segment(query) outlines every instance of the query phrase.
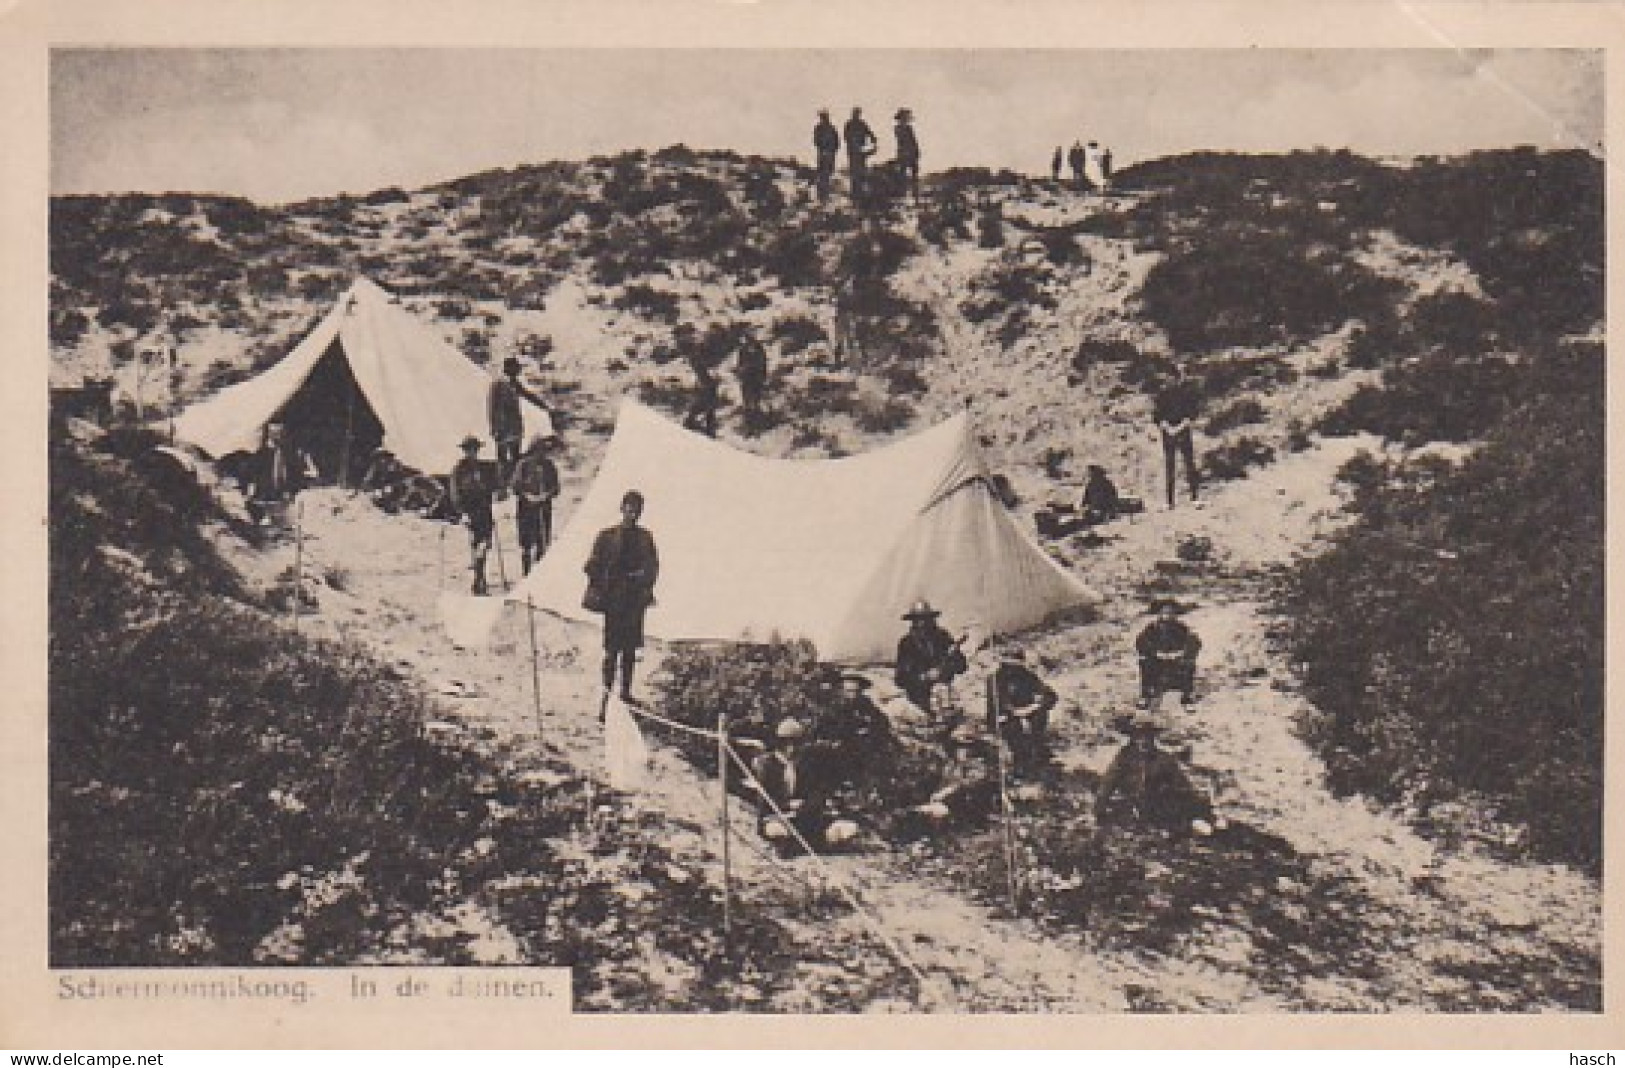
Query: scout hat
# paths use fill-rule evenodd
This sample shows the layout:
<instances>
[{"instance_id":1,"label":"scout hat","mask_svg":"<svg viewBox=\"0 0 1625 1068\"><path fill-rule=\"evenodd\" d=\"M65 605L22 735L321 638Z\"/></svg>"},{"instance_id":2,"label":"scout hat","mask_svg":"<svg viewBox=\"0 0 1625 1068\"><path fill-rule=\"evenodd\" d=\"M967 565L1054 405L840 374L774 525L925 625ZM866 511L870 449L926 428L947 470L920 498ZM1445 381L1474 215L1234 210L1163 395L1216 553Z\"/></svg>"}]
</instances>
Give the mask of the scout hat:
<instances>
[{"instance_id":1,"label":"scout hat","mask_svg":"<svg viewBox=\"0 0 1625 1068\"><path fill-rule=\"evenodd\" d=\"M933 619L940 616L940 612L934 609L925 599L916 602L902 618L907 620L922 619Z\"/></svg>"}]
</instances>

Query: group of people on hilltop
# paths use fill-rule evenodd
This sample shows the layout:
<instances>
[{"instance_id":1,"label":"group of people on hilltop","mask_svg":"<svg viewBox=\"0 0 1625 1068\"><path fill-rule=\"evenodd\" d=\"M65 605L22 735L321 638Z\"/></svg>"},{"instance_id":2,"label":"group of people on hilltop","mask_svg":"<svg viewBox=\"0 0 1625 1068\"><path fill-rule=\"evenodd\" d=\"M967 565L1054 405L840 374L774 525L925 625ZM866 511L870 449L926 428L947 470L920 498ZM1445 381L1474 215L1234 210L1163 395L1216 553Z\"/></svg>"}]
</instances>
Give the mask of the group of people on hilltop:
<instances>
[{"instance_id":1,"label":"group of people on hilltop","mask_svg":"<svg viewBox=\"0 0 1625 1068\"><path fill-rule=\"evenodd\" d=\"M1063 163L1070 171L1074 187L1080 190L1094 190L1104 192L1109 189L1113 173L1113 157L1110 149L1092 140L1085 144L1081 139L1073 142L1069 150L1057 145L1052 155L1050 172L1052 181L1059 183L1062 179Z\"/></svg>"},{"instance_id":2,"label":"group of people on hilltop","mask_svg":"<svg viewBox=\"0 0 1625 1068\"><path fill-rule=\"evenodd\" d=\"M820 109L812 135L815 158L815 185L820 201L829 201L839 154L844 144L846 150L851 200L855 203L863 203L871 194L871 159L879 152L879 140L863 116L862 107L853 107L849 118L838 131L827 109ZM903 107L894 114L895 155L891 165L906 183L912 198L918 202L921 153L911 109Z\"/></svg>"}]
</instances>

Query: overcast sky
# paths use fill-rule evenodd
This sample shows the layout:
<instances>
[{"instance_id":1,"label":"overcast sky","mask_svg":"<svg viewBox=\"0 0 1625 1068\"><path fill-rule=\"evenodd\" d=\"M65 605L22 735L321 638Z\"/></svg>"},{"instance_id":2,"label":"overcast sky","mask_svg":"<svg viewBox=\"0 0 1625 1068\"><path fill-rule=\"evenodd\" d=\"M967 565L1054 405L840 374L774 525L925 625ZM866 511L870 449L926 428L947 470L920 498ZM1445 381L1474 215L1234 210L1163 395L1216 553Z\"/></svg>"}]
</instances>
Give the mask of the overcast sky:
<instances>
[{"instance_id":1,"label":"overcast sky","mask_svg":"<svg viewBox=\"0 0 1625 1068\"><path fill-rule=\"evenodd\" d=\"M186 191L236 193L269 203L398 185L410 188L495 167L675 144L805 158L815 109L827 105L840 121L853 104L862 104L889 157L891 116L899 105L913 108L927 169L976 164L1040 173L1057 143L1094 139L1112 147L1118 164L1198 149L1277 151L1322 146L1378 155L1442 154L1513 145L1601 148L1604 91L1601 52L1408 50L970 51L930 50L413 50L120 49L55 51L51 71L53 192Z\"/></svg>"}]
</instances>

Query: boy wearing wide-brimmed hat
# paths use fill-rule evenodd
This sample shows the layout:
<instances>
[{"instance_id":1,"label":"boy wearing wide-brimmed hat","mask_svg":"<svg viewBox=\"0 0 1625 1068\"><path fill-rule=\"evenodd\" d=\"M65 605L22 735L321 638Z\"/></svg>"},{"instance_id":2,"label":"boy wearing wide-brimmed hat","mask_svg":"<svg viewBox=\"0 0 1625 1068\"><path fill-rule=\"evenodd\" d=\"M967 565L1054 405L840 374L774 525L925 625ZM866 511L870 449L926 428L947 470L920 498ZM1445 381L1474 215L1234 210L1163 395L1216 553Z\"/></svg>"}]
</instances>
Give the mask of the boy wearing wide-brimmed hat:
<instances>
[{"instance_id":1,"label":"boy wearing wide-brimmed hat","mask_svg":"<svg viewBox=\"0 0 1625 1068\"><path fill-rule=\"evenodd\" d=\"M827 713L819 717L819 741L828 751L831 765L842 780L859 786L866 785L876 770L884 767L891 758L895 742L890 721L869 696L872 680L858 672L843 672L839 679L839 691L835 694Z\"/></svg>"},{"instance_id":2,"label":"boy wearing wide-brimmed hat","mask_svg":"<svg viewBox=\"0 0 1625 1068\"><path fill-rule=\"evenodd\" d=\"M1184 607L1172 598L1161 597L1152 601L1150 608L1157 617L1141 631L1136 640L1136 649L1139 662L1142 703L1147 706L1162 693L1172 690L1180 692L1183 704L1188 705L1194 703L1194 681L1197 658L1202 646L1200 638L1179 617Z\"/></svg>"},{"instance_id":3,"label":"boy wearing wide-brimmed hat","mask_svg":"<svg viewBox=\"0 0 1625 1068\"><path fill-rule=\"evenodd\" d=\"M1050 713L1058 703L1058 694L1028 666L1026 655L1019 646L1008 643L1000 650L999 662L992 675L993 700L987 711L988 729L1004 740L1010 751L1013 771L1019 777L1030 777L1038 772L1048 756L1047 731Z\"/></svg>"},{"instance_id":4,"label":"boy wearing wide-brimmed hat","mask_svg":"<svg viewBox=\"0 0 1625 1068\"><path fill-rule=\"evenodd\" d=\"M515 464L508 485L515 499L515 520L523 573L527 574L549 547L552 530L552 503L560 489L558 471L547 451L558 443L557 436L538 434L532 438L526 450Z\"/></svg>"},{"instance_id":5,"label":"boy wearing wide-brimmed hat","mask_svg":"<svg viewBox=\"0 0 1625 1068\"><path fill-rule=\"evenodd\" d=\"M1096 793L1095 814L1101 824L1137 824L1173 831L1189 830L1203 837L1225 823L1215 817L1210 802L1191 780L1179 757L1162 749L1158 742L1163 726L1143 712L1121 725L1129 739L1105 771Z\"/></svg>"},{"instance_id":6,"label":"boy wearing wide-brimmed hat","mask_svg":"<svg viewBox=\"0 0 1625 1068\"><path fill-rule=\"evenodd\" d=\"M783 856L793 856L803 851L803 844L817 850L847 842L858 834L857 824L833 814L828 804L829 782L805 758L803 752L807 731L798 719L786 718L775 729L772 749L754 762L752 772L759 797L759 829L764 838L773 843Z\"/></svg>"},{"instance_id":7,"label":"boy wearing wide-brimmed hat","mask_svg":"<svg viewBox=\"0 0 1625 1068\"><path fill-rule=\"evenodd\" d=\"M472 592L477 596L489 593L485 569L494 533L493 498L495 491L494 483L478 455L483 445L479 438L469 434L460 444L463 453L450 474L451 503L467 524L470 533L471 567L473 578Z\"/></svg>"},{"instance_id":8,"label":"boy wearing wide-brimmed hat","mask_svg":"<svg viewBox=\"0 0 1625 1068\"><path fill-rule=\"evenodd\" d=\"M894 681L914 705L933 718L932 692L937 685L946 685L968 669L968 662L958 642L936 622L940 614L926 600L919 600L901 617L911 625L899 642L894 667Z\"/></svg>"}]
</instances>

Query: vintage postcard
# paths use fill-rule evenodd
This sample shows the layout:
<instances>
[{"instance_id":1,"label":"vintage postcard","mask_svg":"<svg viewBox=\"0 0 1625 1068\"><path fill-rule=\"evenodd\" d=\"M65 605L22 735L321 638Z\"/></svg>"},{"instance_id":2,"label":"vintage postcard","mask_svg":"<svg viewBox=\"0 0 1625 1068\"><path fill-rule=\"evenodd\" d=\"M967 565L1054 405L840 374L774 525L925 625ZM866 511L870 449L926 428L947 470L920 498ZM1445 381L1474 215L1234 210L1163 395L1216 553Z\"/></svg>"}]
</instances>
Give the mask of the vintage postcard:
<instances>
[{"instance_id":1,"label":"vintage postcard","mask_svg":"<svg viewBox=\"0 0 1625 1068\"><path fill-rule=\"evenodd\" d=\"M258 6L250 12L158 3L18 5L0 15L6 128L4 321L9 361L4 855L9 863L0 1044L17 1047L749 1045L1609 1047L1621 1037L1610 981L1605 657L1608 253L1618 5L693 3Z\"/></svg>"}]
</instances>

